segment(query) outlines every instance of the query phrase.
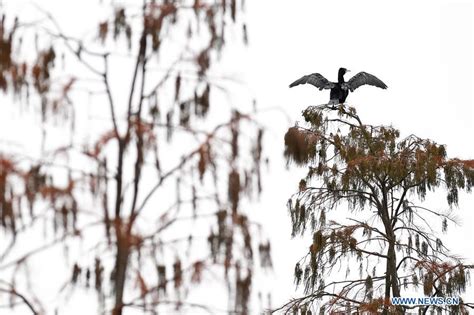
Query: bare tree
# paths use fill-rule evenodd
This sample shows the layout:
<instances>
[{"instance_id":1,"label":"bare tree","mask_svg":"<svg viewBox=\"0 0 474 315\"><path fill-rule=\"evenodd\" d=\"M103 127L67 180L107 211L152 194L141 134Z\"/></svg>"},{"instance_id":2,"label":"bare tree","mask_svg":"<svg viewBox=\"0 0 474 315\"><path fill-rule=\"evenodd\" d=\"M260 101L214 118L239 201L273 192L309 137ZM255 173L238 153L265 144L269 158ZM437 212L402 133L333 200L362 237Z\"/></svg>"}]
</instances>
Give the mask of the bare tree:
<instances>
[{"instance_id":1,"label":"bare tree","mask_svg":"<svg viewBox=\"0 0 474 315\"><path fill-rule=\"evenodd\" d=\"M391 304L391 298L421 291L427 297L449 297L462 295L468 283L468 271L474 265L467 265L462 258L450 252L443 242L440 232L446 232L448 225L456 222L451 208L458 205L458 190L471 191L474 181L474 162L447 158L445 147L429 140L412 135L401 139L399 131L391 127L365 125L354 109L343 105L338 106L322 105L307 108L303 113L307 127L297 126L290 128L285 136L286 156L296 164L309 167L307 176L299 182L299 191L288 202L293 228L293 236L303 234L308 228L314 236L307 252L297 263L295 269L295 282L304 285L305 296L293 300L278 310L293 311L307 314L314 306L319 305L321 314L366 314L403 314L412 308L423 315L430 309L451 314L466 314L474 305L461 300L460 305L428 306L397 306ZM430 207L423 203L427 194L439 190L446 190L449 210L445 211L442 207ZM339 274L341 269L346 271L345 275Z\"/></svg>"},{"instance_id":2,"label":"bare tree","mask_svg":"<svg viewBox=\"0 0 474 315\"><path fill-rule=\"evenodd\" d=\"M0 207L1 229L10 243L1 243L0 272L12 280L0 282L0 297L10 297L9 307L15 309L19 303L26 305L34 315L47 312L29 287L26 295L20 293L36 255L61 244L68 250L72 240L86 243L90 250L85 255L74 255L66 251L68 258L64 262L72 271L64 276L63 291L92 287L97 291L101 313L120 315L129 307L155 314L164 308L196 308L212 312L212 305L189 302L186 297L192 287L199 285L205 275L219 269L228 286L229 311L247 315L254 265L254 254L257 244L262 266L271 267L269 243L253 237L261 227L247 216L250 206L248 201L262 191L261 175L263 129L256 119L256 111L246 112L222 102L216 103L219 94L226 95L228 78L213 76L211 70L227 42L226 34L238 32L247 42L247 31L242 14L244 4L236 1L162 1L146 0L139 5L116 2L98 4L96 9L106 10L112 14L102 21L83 21L88 25L98 25L83 38L65 33L54 15L39 7L34 7L39 18L33 22L3 17L0 27L0 88L15 99L16 103L38 108L41 115L42 146L37 156L0 151ZM107 116L92 117L77 100L86 94L96 106L107 106ZM76 129L80 117L87 117L100 125L100 134ZM29 237L41 239L40 247L18 248ZM66 143L58 141L52 145L47 139L66 134ZM60 133L48 132L49 127L58 124ZM124 81L130 86L124 98ZM20 120L21 128L32 128ZM41 237L41 223L47 232ZM131 63L133 67L130 74L126 65Z\"/></svg>"}]
</instances>

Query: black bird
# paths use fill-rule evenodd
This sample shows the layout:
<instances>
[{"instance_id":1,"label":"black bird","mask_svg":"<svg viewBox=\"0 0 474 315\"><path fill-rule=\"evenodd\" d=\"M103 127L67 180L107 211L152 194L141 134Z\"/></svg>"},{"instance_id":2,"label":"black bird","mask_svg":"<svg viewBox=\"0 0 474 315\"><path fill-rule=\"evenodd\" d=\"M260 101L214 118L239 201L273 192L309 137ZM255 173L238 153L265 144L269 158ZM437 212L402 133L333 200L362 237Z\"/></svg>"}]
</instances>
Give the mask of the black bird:
<instances>
[{"instance_id":1,"label":"black bird","mask_svg":"<svg viewBox=\"0 0 474 315\"><path fill-rule=\"evenodd\" d=\"M308 83L316 86L319 90L330 89L330 100L329 104L343 104L345 101L350 91L352 92L359 87L363 85L370 85L385 89L388 87L378 78L366 72L360 72L352 77L349 81L345 82L344 79L344 74L350 71L344 68L340 68L338 72L338 83L328 81L325 77L318 73L309 74L304 76L290 84L289 88L302 84Z\"/></svg>"}]
</instances>

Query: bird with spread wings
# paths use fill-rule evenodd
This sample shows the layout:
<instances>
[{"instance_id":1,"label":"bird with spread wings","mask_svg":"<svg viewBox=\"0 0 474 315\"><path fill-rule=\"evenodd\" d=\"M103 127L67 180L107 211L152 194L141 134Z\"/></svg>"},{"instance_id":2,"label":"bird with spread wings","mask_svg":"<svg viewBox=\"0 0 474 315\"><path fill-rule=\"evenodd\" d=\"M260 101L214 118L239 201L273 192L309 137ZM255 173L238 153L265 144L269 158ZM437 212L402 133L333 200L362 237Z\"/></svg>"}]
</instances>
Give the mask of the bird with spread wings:
<instances>
[{"instance_id":1,"label":"bird with spread wings","mask_svg":"<svg viewBox=\"0 0 474 315\"><path fill-rule=\"evenodd\" d=\"M315 73L304 76L290 84L289 88L303 84L310 84L316 87L320 90L326 89L330 89L330 104L343 104L346 100L348 94L363 85L370 85L384 89L388 86L375 76L365 72L359 72L346 82L343 76L350 71L344 68L340 68L338 74L338 82L331 82L319 73Z\"/></svg>"}]
</instances>

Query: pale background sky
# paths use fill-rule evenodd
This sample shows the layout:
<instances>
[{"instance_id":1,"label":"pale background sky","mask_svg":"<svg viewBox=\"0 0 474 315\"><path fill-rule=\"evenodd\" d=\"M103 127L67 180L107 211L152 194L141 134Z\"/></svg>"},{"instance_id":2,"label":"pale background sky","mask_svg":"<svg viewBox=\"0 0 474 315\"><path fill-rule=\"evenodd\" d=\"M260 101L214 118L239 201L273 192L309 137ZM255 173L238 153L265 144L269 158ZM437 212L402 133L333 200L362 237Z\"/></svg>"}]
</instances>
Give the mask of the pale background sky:
<instances>
[{"instance_id":1,"label":"pale background sky","mask_svg":"<svg viewBox=\"0 0 474 315\"><path fill-rule=\"evenodd\" d=\"M351 75L363 70L376 75L388 85L387 91L364 86L348 97L348 103L356 107L361 117L368 123L393 125L405 135L413 133L447 145L448 153L451 157L474 158L473 68L473 6L471 1L449 1L445 0L415 1L338 0L326 1L294 0L290 1L272 0L247 0L246 19L248 23L250 45L246 49L240 45L231 46L224 52L221 66L213 69L215 75L233 75L246 85L235 86L232 93L233 103L248 103L255 97L258 108L271 108L266 116L259 116L268 128L264 144L266 152L271 158L271 165L264 175L265 190L255 215L266 222L265 230L272 242L274 270L263 277L254 278L260 287L272 288L272 304L277 307L295 295L293 281L294 264L306 251L311 238L291 240L290 219L285 205L291 194L295 192L299 180L306 170L293 167L286 169L282 156L284 132L300 118L301 111L309 105L322 104L328 100L328 91L320 92L309 85L289 89L288 84L305 74L320 72L331 80L337 80L337 69L342 66L352 70ZM474 201L473 197L462 194L458 215L464 221L462 226L449 230L448 244L454 252L474 261ZM81 33L84 17L95 14L81 1L38 1L44 7L55 7L56 12L61 12L67 28ZM12 139L4 132L20 116L10 111L4 116L4 109L0 107L0 139ZM2 1L15 9L28 7L31 1ZM466 300L474 301L472 288L465 296ZM207 293L200 289L196 297ZM448 205L434 204L444 209ZM95 6L97 1L87 1ZM226 303L215 303L225 307Z\"/></svg>"}]
</instances>

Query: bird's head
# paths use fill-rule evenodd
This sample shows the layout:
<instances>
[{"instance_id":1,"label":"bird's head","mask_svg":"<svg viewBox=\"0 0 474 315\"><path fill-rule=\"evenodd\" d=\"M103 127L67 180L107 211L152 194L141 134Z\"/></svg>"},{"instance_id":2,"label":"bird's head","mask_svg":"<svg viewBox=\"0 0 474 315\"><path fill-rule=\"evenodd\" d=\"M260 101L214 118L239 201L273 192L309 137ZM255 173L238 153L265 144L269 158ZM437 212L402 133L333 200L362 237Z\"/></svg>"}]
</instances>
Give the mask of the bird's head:
<instances>
[{"instance_id":1,"label":"bird's head","mask_svg":"<svg viewBox=\"0 0 474 315\"><path fill-rule=\"evenodd\" d=\"M339 70L339 74L342 75L347 74L345 73L349 72L351 71L345 68L340 68Z\"/></svg>"}]
</instances>

